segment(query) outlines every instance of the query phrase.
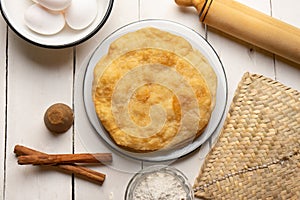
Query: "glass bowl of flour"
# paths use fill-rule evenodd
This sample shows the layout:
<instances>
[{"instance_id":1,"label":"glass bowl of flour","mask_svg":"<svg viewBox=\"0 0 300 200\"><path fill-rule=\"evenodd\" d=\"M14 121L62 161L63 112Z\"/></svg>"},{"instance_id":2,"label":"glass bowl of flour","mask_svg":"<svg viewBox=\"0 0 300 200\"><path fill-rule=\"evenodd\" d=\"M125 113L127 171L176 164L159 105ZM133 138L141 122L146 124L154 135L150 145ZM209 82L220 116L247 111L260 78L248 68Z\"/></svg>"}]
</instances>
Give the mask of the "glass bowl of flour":
<instances>
[{"instance_id":1,"label":"glass bowl of flour","mask_svg":"<svg viewBox=\"0 0 300 200\"><path fill-rule=\"evenodd\" d=\"M186 176L181 172L175 168L169 166L161 165L156 165L149 167L142 170L133 176L128 185L126 191L125 196L125 200L194 200L194 194L191 186L188 181Z\"/></svg>"}]
</instances>

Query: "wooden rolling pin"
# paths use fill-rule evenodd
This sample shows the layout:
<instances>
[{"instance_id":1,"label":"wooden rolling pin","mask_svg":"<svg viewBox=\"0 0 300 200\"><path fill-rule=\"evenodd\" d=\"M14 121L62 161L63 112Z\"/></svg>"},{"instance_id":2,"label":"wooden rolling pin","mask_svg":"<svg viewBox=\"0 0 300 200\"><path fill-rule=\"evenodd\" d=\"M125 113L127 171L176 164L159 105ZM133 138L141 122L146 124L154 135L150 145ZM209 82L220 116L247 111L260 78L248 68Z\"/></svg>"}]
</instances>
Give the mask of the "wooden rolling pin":
<instances>
[{"instance_id":1,"label":"wooden rolling pin","mask_svg":"<svg viewBox=\"0 0 300 200\"><path fill-rule=\"evenodd\" d=\"M198 11L201 22L235 37L285 58L294 62L300 64L300 29L271 17L246 6L233 0L175 0L176 3L181 6L194 6Z\"/></svg>"}]
</instances>

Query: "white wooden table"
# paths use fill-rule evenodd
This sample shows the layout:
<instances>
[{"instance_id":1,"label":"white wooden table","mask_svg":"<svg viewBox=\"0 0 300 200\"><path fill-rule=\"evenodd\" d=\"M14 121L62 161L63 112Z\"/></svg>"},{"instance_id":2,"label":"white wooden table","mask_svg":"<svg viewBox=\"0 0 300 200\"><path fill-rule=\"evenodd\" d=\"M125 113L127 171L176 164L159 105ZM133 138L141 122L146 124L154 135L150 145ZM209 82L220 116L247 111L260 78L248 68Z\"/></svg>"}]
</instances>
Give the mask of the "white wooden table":
<instances>
[{"instance_id":1,"label":"white wooden table","mask_svg":"<svg viewBox=\"0 0 300 200\"><path fill-rule=\"evenodd\" d=\"M144 162L134 161L114 153L114 160L111 166L90 167L107 175L107 179L102 186L55 171L32 166L19 166L13 152L15 144L22 144L49 153L96 152L106 152L111 151L94 132L86 116L82 100L82 81L86 60L100 42L108 35L116 29L131 22L146 19L166 19L181 23L197 31L209 41L215 49L220 57L225 69L228 78L229 94L228 105L230 103L238 83L245 72L258 73L277 80L300 91L300 67L295 64L282 60L269 53L216 31L201 25L194 9L181 9L171 0L115 0L112 13L104 27L91 39L75 47L59 50L54 50L42 48L32 45L15 35L7 26L1 17L0 22L0 142L0 200L15 200L28 199L37 200L72 199L77 200L110 199L119 200L123 199L126 186L134 172L149 164ZM240 2L300 28L300 0L239 0ZM69 105L75 110L75 119L74 126L66 133L59 135L53 135L44 127L43 118L45 110L55 102L61 102ZM209 148L212 140L217 136L216 132L203 148L170 164L186 174L192 185L197 175L203 158Z\"/></svg>"}]
</instances>

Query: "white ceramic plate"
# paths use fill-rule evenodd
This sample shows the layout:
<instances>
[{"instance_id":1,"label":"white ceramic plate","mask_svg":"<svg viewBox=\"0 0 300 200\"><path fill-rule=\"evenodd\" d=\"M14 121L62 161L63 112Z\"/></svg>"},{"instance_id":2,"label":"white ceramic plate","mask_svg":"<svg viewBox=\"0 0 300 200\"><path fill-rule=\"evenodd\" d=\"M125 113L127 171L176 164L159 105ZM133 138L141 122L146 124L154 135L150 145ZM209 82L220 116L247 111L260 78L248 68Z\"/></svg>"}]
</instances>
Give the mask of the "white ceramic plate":
<instances>
[{"instance_id":1,"label":"white ceramic plate","mask_svg":"<svg viewBox=\"0 0 300 200\"><path fill-rule=\"evenodd\" d=\"M122 154L135 159L154 162L157 161L163 161L172 160L186 155L195 150L209 138L215 131L219 125L224 113L227 101L227 80L221 61L212 47L201 35L189 28L183 25L174 22L162 20L146 20L129 24L119 29L106 38L98 47L92 55L88 63L84 79L83 94L86 112L91 123L96 131L107 144L113 149ZM125 150L116 145L99 121L95 111L92 99L92 91L93 71L95 66L102 56L108 53L107 52L111 43L118 38L126 33L135 31L142 28L151 26L183 37L191 43L195 49L198 49L207 59L216 72L218 80L216 104L209 123L202 135L193 142L186 146L180 149L165 151L157 151L149 153L136 153Z\"/></svg>"},{"instance_id":2,"label":"white ceramic plate","mask_svg":"<svg viewBox=\"0 0 300 200\"><path fill-rule=\"evenodd\" d=\"M82 30L77 31L65 26L63 30L57 34L48 36L39 34L32 31L25 25L24 20L24 14L27 8L34 3L32 0L0 0L0 4L1 12L3 16L7 23L14 32L22 38L28 41L33 44L44 47L51 48L63 48L73 46L85 41L94 35L104 24L108 18L111 12L114 0L98 0L98 14L96 18L90 26Z\"/></svg>"}]
</instances>

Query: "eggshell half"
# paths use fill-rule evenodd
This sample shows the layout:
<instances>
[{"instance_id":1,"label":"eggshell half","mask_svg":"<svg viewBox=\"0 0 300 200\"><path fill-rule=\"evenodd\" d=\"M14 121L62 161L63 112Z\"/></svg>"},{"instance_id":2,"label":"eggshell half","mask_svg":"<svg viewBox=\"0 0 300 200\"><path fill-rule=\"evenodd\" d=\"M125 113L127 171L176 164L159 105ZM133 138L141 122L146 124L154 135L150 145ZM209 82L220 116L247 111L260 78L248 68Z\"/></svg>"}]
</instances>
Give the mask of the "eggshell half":
<instances>
[{"instance_id":1,"label":"eggshell half","mask_svg":"<svg viewBox=\"0 0 300 200\"><path fill-rule=\"evenodd\" d=\"M66 22L72 29L79 30L83 29L87 27L93 22L97 15L98 10L97 1L98 0L72 0L72 1L71 5L67 8L65 12L65 16Z\"/></svg>"},{"instance_id":2,"label":"eggshell half","mask_svg":"<svg viewBox=\"0 0 300 200\"><path fill-rule=\"evenodd\" d=\"M65 24L65 20L63 14L59 12L51 12L48 10L37 4L33 4L26 10L24 16L25 24L32 30L40 34L47 35L51 35L55 34L59 32L64 28Z\"/></svg>"}]
</instances>

